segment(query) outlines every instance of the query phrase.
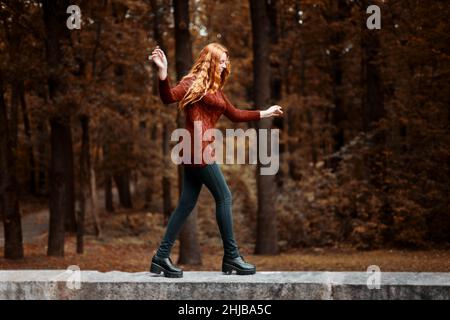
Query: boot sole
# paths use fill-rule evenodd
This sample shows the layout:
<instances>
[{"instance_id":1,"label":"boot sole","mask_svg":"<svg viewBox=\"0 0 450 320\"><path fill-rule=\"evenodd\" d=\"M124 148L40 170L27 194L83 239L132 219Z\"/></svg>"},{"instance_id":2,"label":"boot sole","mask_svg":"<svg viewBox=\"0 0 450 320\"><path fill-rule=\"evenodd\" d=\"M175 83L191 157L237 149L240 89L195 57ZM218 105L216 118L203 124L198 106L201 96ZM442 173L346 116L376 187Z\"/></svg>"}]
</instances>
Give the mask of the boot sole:
<instances>
[{"instance_id":1,"label":"boot sole","mask_svg":"<svg viewBox=\"0 0 450 320\"><path fill-rule=\"evenodd\" d=\"M157 264L152 262L151 265L150 272L153 273L154 273L159 275L162 271L164 275L164 277L173 278L179 278L183 277L183 272L181 271L180 273L176 273L168 271L161 266Z\"/></svg>"},{"instance_id":2,"label":"boot sole","mask_svg":"<svg viewBox=\"0 0 450 320\"><path fill-rule=\"evenodd\" d=\"M223 263L222 266L222 272L227 275L231 275L233 272L233 270L235 270L237 275L252 275L256 273L256 269L248 270L241 269L235 266L225 263Z\"/></svg>"}]
</instances>

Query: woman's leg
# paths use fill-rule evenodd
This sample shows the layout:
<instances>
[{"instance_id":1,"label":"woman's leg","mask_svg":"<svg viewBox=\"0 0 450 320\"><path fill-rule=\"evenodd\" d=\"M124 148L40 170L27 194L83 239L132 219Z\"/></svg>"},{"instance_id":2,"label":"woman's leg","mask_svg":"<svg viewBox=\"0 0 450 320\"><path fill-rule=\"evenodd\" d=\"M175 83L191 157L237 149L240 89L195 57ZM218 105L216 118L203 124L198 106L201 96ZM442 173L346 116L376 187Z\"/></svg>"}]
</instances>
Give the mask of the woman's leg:
<instances>
[{"instance_id":1,"label":"woman's leg","mask_svg":"<svg viewBox=\"0 0 450 320\"><path fill-rule=\"evenodd\" d=\"M172 247L178 234L187 218L194 208L196 204L202 185L201 179L198 176L198 168L186 168L185 166L184 170L183 187L179 202L177 207L171 215L169 219L165 234L156 255L162 258L168 258Z\"/></svg>"},{"instance_id":2,"label":"woman's leg","mask_svg":"<svg viewBox=\"0 0 450 320\"><path fill-rule=\"evenodd\" d=\"M232 211L232 196L224 177L217 163L213 163L203 168L200 174L202 181L210 191L214 198L216 203L216 218L219 228L223 243L224 251L224 255L233 258L239 256L238 248L233 234Z\"/></svg>"}]
</instances>

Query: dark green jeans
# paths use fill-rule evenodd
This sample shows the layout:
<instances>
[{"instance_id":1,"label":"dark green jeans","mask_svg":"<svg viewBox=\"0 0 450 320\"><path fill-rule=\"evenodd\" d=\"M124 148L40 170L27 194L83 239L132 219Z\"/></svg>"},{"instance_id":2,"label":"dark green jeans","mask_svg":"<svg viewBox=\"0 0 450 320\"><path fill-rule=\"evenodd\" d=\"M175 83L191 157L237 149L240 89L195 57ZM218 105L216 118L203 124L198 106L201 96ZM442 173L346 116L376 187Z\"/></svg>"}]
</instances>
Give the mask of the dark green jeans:
<instances>
[{"instance_id":1,"label":"dark green jeans","mask_svg":"<svg viewBox=\"0 0 450 320\"><path fill-rule=\"evenodd\" d=\"M235 257L239 256L238 248L233 234L232 211L232 195L218 164L213 163L203 167L184 167L184 175L182 192L177 207L170 216L164 237L156 254L161 257L165 258L169 257L171 249L184 223L195 206L203 184L208 188L215 200L216 206L216 218L219 228L223 244L224 251L224 255L231 257Z\"/></svg>"}]
</instances>

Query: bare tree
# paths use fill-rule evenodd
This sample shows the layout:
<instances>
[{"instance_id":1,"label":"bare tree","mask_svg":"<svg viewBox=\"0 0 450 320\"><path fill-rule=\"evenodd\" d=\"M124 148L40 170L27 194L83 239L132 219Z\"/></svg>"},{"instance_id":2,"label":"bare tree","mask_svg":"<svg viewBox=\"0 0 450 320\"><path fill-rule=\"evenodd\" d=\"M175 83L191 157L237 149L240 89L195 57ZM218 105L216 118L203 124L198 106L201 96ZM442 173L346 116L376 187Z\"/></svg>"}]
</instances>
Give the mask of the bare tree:
<instances>
[{"instance_id":1,"label":"bare tree","mask_svg":"<svg viewBox=\"0 0 450 320\"><path fill-rule=\"evenodd\" d=\"M259 108L267 106L270 102L270 89L271 83L269 57L270 41L269 18L267 12L267 1L251 0L250 5L252 27L253 45L254 104ZM257 185L258 197L257 220L257 237L255 251L256 254L274 254L278 253L278 248L276 216L274 205L275 181L275 176L271 175L258 175L261 165L258 161L257 170ZM258 126L259 129L270 129L272 125L271 118L260 119ZM270 134L267 144L271 145Z\"/></svg>"},{"instance_id":2,"label":"bare tree","mask_svg":"<svg viewBox=\"0 0 450 320\"><path fill-rule=\"evenodd\" d=\"M67 83L63 76L65 67L62 50L63 43L69 41L70 35L68 29L64 27L66 22L65 12L69 4L68 0L56 1L44 0L43 5L43 16L46 34L46 57L49 71L48 82L48 90L50 99L58 110L50 119L51 160L50 167L50 221L48 247L48 256L64 256L64 235L66 227L72 231L76 230L74 203L74 182L73 159L72 136L70 123L71 117L67 110L57 99L66 93Z\"/></svg>"},{"instance_id":3,"label":"bare tree","mask_svg":"<svg viewBox=\"0 0 450 320\"><path fill-rule=\"evenodd\" d=\"M2 75L0 72L0 215L2 213L5 239L4 254L5 259L20 259L24 256L22 238L21 219L19 209L16 169L16 159L10 135L7 116L6 104L4 98L4 91Z\"/></svg>"},{"instance_id":4,"label":"bare tree","mask_svg":"<svg viewBox=\"0 0 450 320\"><path fill-rule=\"evenodd\" d=\"M190 35L189 26L190 21L189 16L189 2L184 0L173 0L174 9L175 35L175 43L176 49L175 53L177 80L179 81L190 69L193 62L192 55L191 39ZM197 214L198 210L196 206L191 213L181 231L179 236L180 242L180 253L178 263L183 264L201 264L201 256L197 228ZM179 188L179 194L181 194L183 177L184 171L182 165L178 166ZM177 118L177 123L178 127L184 127L184 119L180 111L178 111Z\"/></svg>"}]
</instances>

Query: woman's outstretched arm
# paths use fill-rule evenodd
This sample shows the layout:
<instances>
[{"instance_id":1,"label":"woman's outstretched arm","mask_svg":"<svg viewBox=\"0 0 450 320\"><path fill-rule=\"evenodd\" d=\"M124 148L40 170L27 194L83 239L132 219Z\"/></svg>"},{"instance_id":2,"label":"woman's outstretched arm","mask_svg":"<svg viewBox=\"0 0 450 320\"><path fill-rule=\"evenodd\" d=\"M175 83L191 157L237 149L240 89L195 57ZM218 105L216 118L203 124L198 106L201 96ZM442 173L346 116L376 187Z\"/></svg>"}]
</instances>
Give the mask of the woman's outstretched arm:
<instances>
[{"instance_id":1,"label":"woman's outstretched arm","mask_svg":"<svg viewBox=\"0 0 450 320\"><path fill-rule=\"evenodd\" d=\"M236 108L228 99L224 93L222 91L222 95L226 105L226 108L224 112L225 116L234 122L241 122L256 121L261 119L261 112L258 110L244 110Z\"/></svg>"},{"instance_id":2,"label":"woman's outstretched arm","mask_svg":"<svg viewBox=\"0 0 450 320\"><path fill-rule=\"evenodd\" d=\"M256 121L262 118L270 117L275 116L282 116L283 112L280 106L276 105L272 106L265 110L242 110L235 107L233 105L228 99L224 93L222 92L223 97L226 104L226 108L224 113L231 121L236 122Z\"/></svg>"}]
</instances>

